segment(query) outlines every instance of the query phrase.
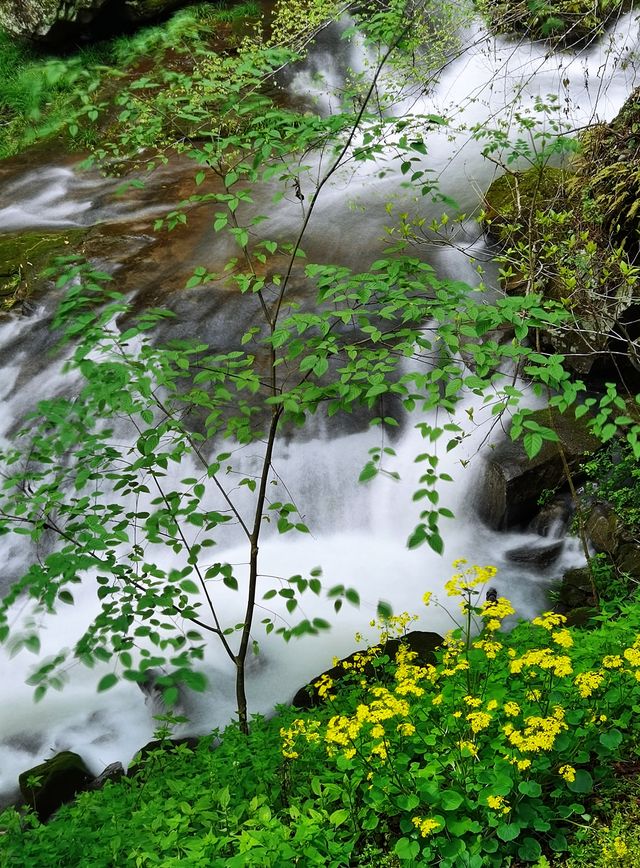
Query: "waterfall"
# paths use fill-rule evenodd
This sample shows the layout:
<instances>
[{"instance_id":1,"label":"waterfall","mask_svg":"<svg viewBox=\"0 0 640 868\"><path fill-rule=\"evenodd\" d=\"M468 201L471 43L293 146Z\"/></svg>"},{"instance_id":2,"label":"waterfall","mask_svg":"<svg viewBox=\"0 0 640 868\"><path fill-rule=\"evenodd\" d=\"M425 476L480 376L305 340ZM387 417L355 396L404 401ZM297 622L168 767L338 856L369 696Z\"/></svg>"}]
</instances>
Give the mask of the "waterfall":
<instances>
[{"instance_id":1,"label":"waterfall","mask_svg":"<svg viewBox=\"0 0 640 868\"><path fill-rule=\"evenodd\" d=\"M313 532L305 537L267 533L261 547L261 573L285 577L322 567L324 585L347 584L359 590L362 606L334 614L332 601L302 599L303 612L331 621L331 631L286 644L279 637L259 635L260 653L248 671L250 710L267 713L337 657L353 651L356 630L376 638L369 626L379 599L420 615L417 627L445 632L451 623L442 609L425 610L419 601L427 589L440 596L454 557L498 566L497 585L525 618L543 607L548 574L508 558L507 552L532 543L531 533L496 533L480 523L469 503L478 479L475 456L486 435L481 400L470 396L460 406L457 419L468 434L461 447L448 454L439 447L441 466L454 480L441 488L442 504L454 510L456 520L443 522L444 557L424 547L410 552L405 545L420 509L411 499L420 472L414 458L425 446L416 424L422 417L406 416L392 445L396 453L390 466L400 474L399 483L382 477L362 486L356 481L370 447L380 444L381 431L337 428L334 420L322 420L302 438L280 441L273 464ZM515 97L522 111L544 122L547 117L536 98L557 94L562 125L568 130L614 117L634 84L637 40L632 14L583 52L576 55L490 35L477 23L463 34L466 48L447 68L435 88L423 95L412 82L392 110L399 116L439 114L450 119L448 128L436 126L424 135L429 149L422 164L467 217L459 226L455 246L426 246L425 253L441 277L477 283L476 262L487 260L485 282L494 281L489 252L472 217L497 168L482 157L483 142L471 138L469 128L482 121L510 123ZM136 686L122 683L106 694L96 694L95 685L102 672L73 665L64 692L50 693L35 707L26 680L35 659L25 650L13 659L0 647L0 794L13 790L18 773L60 749L77 750L95 772L114 760L126 761L153 735L153 712ZM132 199L117 197L116 182L68 165L18 166L17 174L0 185L0 231L140 222L174 207L193 168L178 160L149 178L146 193ZM440 216L444 206L427 198L416 203L413 194L398 188L399 170L388 152L374 162L349 166L337 175L321 199L305 245L311 260L366 265L384 245L385 203L390 200L430 218ZM59 355L48 355L54 343L47 326L57 297L53 292L31 316L0 320L1 403L0 437L8 437L35 401L72 389ZM295 69L284 82L289 98L331 111L348 69L366 72L370 58L358 37L334 50L343 25L336 25L302 68ZM194 265L216 266L229 255L223 241L199 234L199 214L190 215L190 263L177 257L172 240L139 253L139 269L117 271L120 258L105 256L103 266L121 275L127 289L148 287L162 275L177 285ZM171 336L194 335L218 346L235 341L246 327L242 304L200 291L182 293L173 306L178 314ZM204 732L228 722L234 714L233 674L218 644L212 643L206 658L208 693L184 699L190 723L183 731ZM75 606L63 608L42 634L42 655L71 645L96 604L90 580L77 594ZM24 538L3 537L3 583L25 563ZM300 203L291 195L270 223L269 232L285 234L300 222ZM248 552L236 539L217 546L215 560L236 565L239 580ZM241 596L223 588L220 599L227 623L242 619ZM555 572L583 561L577 544L567 540ZM190 475L188 461L174 471L177 479Z\"/></svg>"}]
</instances>

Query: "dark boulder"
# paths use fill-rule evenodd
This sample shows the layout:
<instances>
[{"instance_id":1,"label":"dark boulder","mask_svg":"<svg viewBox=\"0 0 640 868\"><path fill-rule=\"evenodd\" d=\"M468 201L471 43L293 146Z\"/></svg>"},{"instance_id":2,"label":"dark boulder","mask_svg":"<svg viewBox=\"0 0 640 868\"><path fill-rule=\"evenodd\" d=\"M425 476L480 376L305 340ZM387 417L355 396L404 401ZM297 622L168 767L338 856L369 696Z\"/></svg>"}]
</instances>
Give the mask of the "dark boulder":
<instances>
[{"instance_id":1,"label":"dark boulder","mask_svg":"<svg viewBox=\"0 0 640 868\"><path fill-rule=\"evenodd\" d=\"M559 557L562 552L564 545L564 541L560 540L549 544L538 544L524 545L508 550L505 554L508 561L539 569L545 569L551 566Z\"/></svg>"},{"instance_id":2,"label":"dark boulder","mask_svg":"<svg viewBox=\"0 0 640 868\"><path fill-rule=\"evenodd\" d=\"M588 423L584 416L579 421L571 416L554 411L541 410L533 413L530 418L543 426L552 428L559 437L559 442L545 441L539 453L532 459L527 456L521 440L514 441L505 436L495 447L485 462L484 477L478 487L479 494L476 499L476 508L480 518L489 526L497 530L528 525L537 513L537 504L543 491L556 489L565 482L561 448L572 471L578 469L581 461L601 445L599 440L588 430Z\"/></svg>"},{"instance_id":3,"label":"dark boulder","mask_svg":"<svg viewBox=\"0 0 640 868\"><path fill-rule=\"evenodd\" d=\"M94 791L102 789L107 782L116 782L126 774L122 763L118 762L114 762L109 765L95 778L87 785L86 790Z\"/></svg>"},{"instance_id":4,"label":"dark boulder","mask_svg":"<svg viewBox=\"0 0 640 868\"><path fill-rule=\"evenodd\" d=\"M390 639L386 643L376 646L380 656L387 655L391 658L395 656L401 643L407 646L418 655L414 661L420 665L435 664L436 660L434 651L442 645L443 640L441 636L435 633L426 631L412 631L400 639ZM295 694L291 703L294 707L302 709L310 709L319 705L322 701L315 684L325 675L334 682L338 682L347 676L349 671L348 665L364 651L357 651L341 660L334 666L312 679L310 683L299 689ZM380 674L373 662L368 662L363 669L363 676L370 679Z\"/></svg>"},{"instance_id":5,"label":"dark boulder","mask_svg":"<svg viewBox=\"0 0 640 868\"><path fill-rule=\"evenodd\" d=\"M73 799L78 792L84 790L94 777L79 755L69 751L64 751L19 775L19 785L24 800L36 813L41 822L45 822L61 805Z\"/></svg>"}]
</instances>

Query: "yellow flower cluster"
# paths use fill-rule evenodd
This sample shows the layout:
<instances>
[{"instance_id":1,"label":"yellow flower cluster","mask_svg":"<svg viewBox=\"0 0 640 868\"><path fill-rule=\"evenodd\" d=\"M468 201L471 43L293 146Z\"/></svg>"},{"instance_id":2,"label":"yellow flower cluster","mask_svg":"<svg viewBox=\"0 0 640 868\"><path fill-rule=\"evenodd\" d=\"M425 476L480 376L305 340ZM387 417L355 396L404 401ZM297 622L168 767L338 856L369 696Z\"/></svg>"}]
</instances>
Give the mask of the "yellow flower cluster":
<instances>
[{"instance_id":1,"label":"yellow flower cluster","mask_svg":"<svg viewBox=\"0 0 640 868\"><path fill-rule=\"evenodd\" d=\"M285 758L294 759L298 758L300 753L296 750L298 738L302 736L307 743L319 742L320 738L319 729L320 725L319 721L311 720L295 719L289 728L280 728L280 735L283 741L282 753Z\"/></svg>"},{"instance_id":2,"label":"yellow flower cluster","mask_svg":"<svg viewBox=\"0 0 640 868\"><path fill-rule=\"evenodd\" d=\"M478 755L478 750L476 746L473 742L466 740L459 740L458 745L464 757L466 751L466 755L477 757Z\"/></svg>"},{"instance_id":3,"label":"yellow flower cluster","mask_svg":"<svg viewBox=\"0 0 640 868\"><path fill-rule=\"evenodd\" d=\"M638 640L636 640L636 643L631 647L624 650L623 654L625 659L629 662L631 666L640 667L640 648L638 648Z\"/></svg>"},{"instance_id":4,"label":"yellow flower cluster","mask_svg":"<svg viewBox=\"0 0 640 868\"><path fill-rule=\"evenodd\" d=\"M508 741L522 753L535 753L552 749L559 734L569 728L564 721L564 711L557 705L553 715L546 717L530 716L525 719L525 726L523 730L518 730L510 723L504 726L503 730L507 737Z\"/></svg>"},{"instance_id":5,"label":"yellow flower cluster","mask_svg":"<svg viewBox=\"0 0 640 868\"><path fill-rule=\"evenodd\" d=\"M505 800L503 796L498 795L496 796L491 795L487 797L487 803L489 807L501 813L506 814L510 812L511 808Z\"/></svg>"},{"instance_id":6,"label":"yellow flower cluster","mask_svg":"<svg viewBox=\"0 0 640 868\"><path fill-rule=\"evenodd\" d=\"M370 626L379 628L380 642L385 643L391 638L397 638L406 634L408 626L420 617L417 615L412 615L407 612L404 612L398 615L391 615L377 620L370 620Z\"/></svg>"},{"instance_id":7,"label":"yellow flower cluster","mask_svg":"<svg viewBox=\"0 0 640 868\"><path fill-rule=\"evenodd\" d=\"M451 597L467 595L470 591L478 586L490 582L495 576L497 572L497 568L492 566L486 566L482 567L477 565L466 567L467 562L466 559L459 559L453 562L454 569L458 570L449 581L445 583L445 588L447 595Z\"/></svg>"},{"instance_id":8,"label":"yellow flower cluster","mask_svg":"<svg viewBox=\"0 0 640 868\"><path fill-rule=\"evenodd\" d=\"M419 681L434 681L436 676L436 669L433 665L423 666L418 666L413 663L418 653L411 651L406 645L401 644L395 656L396 668L394 677L397 684L396 693L402 696L410 695L423 696L425 692L424 687L420 686Z\"/></svg>"},{"instance_id":9,"label":"yellow flower cluster","mask_svg":"<svg viewBox=\"0 0 640 868\"><path fill-rule=\"evenodd\" d=\"M544 612L541 616L534 618L532 623L537 626L540 626L549 631L553 631L556 627L564 625L566 622L566 617L560 614L552 612Z\"/></svg>"},{"instance_id":10,"label":"yellow flower cluster","mask_svg":"<svg viewBox=\"0 0 640 868\"><path fill-rule=\"evenodd\" d=\"M604 675L599 672L588 671L577 675L574 681L582 698L586 698L591 696L595 690L599 688L604 680Z\"/></svg>"},{"instance_id":11,"label":"yellow flower cluster","mask_svg":"<svg viewBox=\"0 0 640 868\"><path fill-rule=\"evenodd\" d=\"M421 836L425 837L439 830L441 826L440 822L431 818L422 818L417 816L412 818L412 823L418 830Z\"/></svg>"},{"instance_id":12,"label":"yellow flower cluster","mask_svg":"<svg viewBox=\"0 0 640 868\"><path fill-rule=\"evenodd\" d=\"M499 641L492 639L482 639L476 640L473 644L474 648L484 651L485 655L488 659L495 659L499 651L502 650L503 646Z\"/></svg>"},{"instance_id":13,"label":"yellow flower cluster","mask_svg":"<svg viewBox=\"0 0 640 868\"><path fill-rule=\"evenodd\" d=\"M334 685L333 680L325 672L318 681L314 682L314 686L317 690L318 694L321 699L335 699L335 695L330 693Z\"/></svg>"},{"instance_id":14,"label":"yellow flower cluster","mask_svg":"<svg viewBox=\"0 0 640 868\"><path fill-rule=\"evenodd\" d=\"M558 769L558 773L568 782L570 783L574 781L576 777L576 771L572 766L568 765L563 765Z\"/></svg>"},{"instance_id":15,"label":"yellow flower cluster","mask_svg":"<svg viewBox=\"0 0 640 868\"><path fill-rule=\"evenodd\" d=\"M623 661L620 655L608 655L603 658L602 663L604 668L612 669L616 669L622 667Z\"/></svg>"},{"instance_id":16,"label":"yellow flower cluster","mask_svg":"<svg viewBox=\"0 0 640 868\"><path fill-rule=\"evenodd\" d=\"M558 645L566 649L570 648L574 645L573 639L568 629L563 629L552 633L552 640Z\"/></svg>"},{"instance_id":17,"label":"yellow flower cluster","mask_svg":"<svg viewBox=\"0 0 640 868\"><path fill-rule=\"evenodd\" d=\"M475 734L483 730L488 728L493 718L488 713L480 711L469 713L466 718L469 722L472 730Z\"/></svg>"},{"instance_id":18,"label":"yellow flower cluster","mask_svg":"<svg viewBox=\"0 0 640 868\"><path fill-rule=\"evenodd\" d=\"M544 670L552 670L556 676L561 677L572 674L573 671L570 658L563 655L554 655L552 649L548 648L534 649L526 652L521 657L512 659L510 666L510 670L513 675L522 672L523 668L531 669L537 666Z\"/></svg>"},{"instance_id":19,"label":"yellow flower cluster","mask_svg":"<svg viewBox=\"0 0 640 868\"><path fill-rule=\"evenodd\" d=\"M507 701L504 705L504 711L507 716L514 717L520 714L520 707L516 702L512 701Z\"/></svg>"}]
</instances>

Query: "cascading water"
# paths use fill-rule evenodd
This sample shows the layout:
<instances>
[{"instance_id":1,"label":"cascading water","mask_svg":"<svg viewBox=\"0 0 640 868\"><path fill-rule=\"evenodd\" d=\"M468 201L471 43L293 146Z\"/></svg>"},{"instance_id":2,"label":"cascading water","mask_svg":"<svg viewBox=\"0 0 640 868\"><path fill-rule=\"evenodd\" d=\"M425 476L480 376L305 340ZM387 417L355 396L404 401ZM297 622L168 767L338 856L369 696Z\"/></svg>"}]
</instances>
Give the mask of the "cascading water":
<instances>
[{"instance_id":1,"label":"cascading water","mask_svg":"<svg viewBox=\"0 0 640 868\"><path fill-rule=\"evenodd\" d=\"M323 422L305 439L279 443L273 466L311 527L312 535L292 539L268 531L261 547L261 573L286 577L322 566L325 585L344 584L358 588L362 602L360 610L347 607L336 617L330 601L301 602L313 617L326 617L334 627L327 634L286 645L276 636L259 637L261 651L247 675L250 709L267 713L277 701L287 701L301 684L353 649L353 632L364 632L380 598L390 601L396 611L420 611L420 598L427 589L438 593L449 574L449 562L458 556L504 568L498 584L525 617L543 606L546 574L509 559L506 553L540 538L528 533L495 533L480 523L469 504L475 476L472 459L486 435L478 400L470 399L460 407L459 424L472 412L476 424L458 450L441 457L441 467L455 480L442 488L442 504L454 510L456 520L443 523L444 559L423 547L411 553L404 546L420 509L410 501L419 473L414 459L424 446L414 418L406 418L393 444L400 483L380 478L363 487L356 481L370 446L379 445L381 433L340 431ZM509 121L514 104L546 121L535 100L551 93L561 98L561 120L567 129L614 117L633 86L636 40L634 18L628 15L580 56L550 52L546 47L491 37L478 24L463 34L468 48L450 63L433 92L424 97L412 84L393 108L396 114L440 114L451 118L450 128L436 127L425 136L430 151L422 164L466 214L473 213L496 168L481 156L482 144L470 137L469 128L488 119ZM136 686L121 684L104 695L95 692L100 673L75 665L66 689L33 706L32 689L24 683L33 662L25 652L10 660L2 649L0 660L0 794L13 790L19 772L61 749L76 750L96 772L116 758L125 761L153 735L153 712ZM158 202L114 199L114 182L64 166L48 166L26 170L0 187L0 230L137 221L175 206L182 182L194 169L178 162L149 180ZM366 265L381 246L387 200L411 206L430 219L442 213L442 204L399 198L397 166L383 155L375 162L348 167L325 189L304 245L312 260ZM7 437L33 402L71 388L59 359L46 360L53 342L48 330L53 295L32 317L7 319L0 324L0 361L3 365L1 435ZM366 71L368 58L357 37L337 51L330 44L322 46L285 83L291 99L315 100L322 111L330 110L347 68ZM247 325L240 300L199 291L183 293L174 306L179 316L172 335L193 334L211 343L237 340ZM127 287L140 290L163 275L177 287L196 264L217 268L230 251L201 237L194 212L187 249L190 261L179 266L171 236L163 249L140 253L138 268L120 272ZM225 724L233 715L233 675L221 648L212 643L205 663L210 685L207 694L186 699L191 730L202 732ZM477 282L474 259L490 258L472 218L460 227L456 245L429 249L428 254L440 277ZM96 603L90 582L76 597L76 604L59 613L42 635L42 655L72 644ZM292 194L271 223L269 232L288 233L300 224L300 204ZM20 541L3 539L3 576L17 575L26 555ZM234 564L239 580L248 554L238 540L216 548L216 560ZM228 624L242 619L241 597L224 588L219 602ZM443 632L450 624L442 609L424 614L418 626ZM567 540L555 573L582 560L578 545ZM176 469L176 480L190 475L188 466Z\"/></svg>"}]
</instances>

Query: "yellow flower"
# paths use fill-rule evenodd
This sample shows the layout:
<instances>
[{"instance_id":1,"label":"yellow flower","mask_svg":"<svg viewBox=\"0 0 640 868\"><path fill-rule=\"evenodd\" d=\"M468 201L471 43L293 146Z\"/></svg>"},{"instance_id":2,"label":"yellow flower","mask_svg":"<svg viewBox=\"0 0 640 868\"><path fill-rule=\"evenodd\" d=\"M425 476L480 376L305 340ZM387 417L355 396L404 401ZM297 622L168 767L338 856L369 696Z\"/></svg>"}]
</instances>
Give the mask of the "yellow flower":
<instances>
[{"instance_id":1,"label":"yellow flower","mask_svg":"<svg viewBox=\"0 0 640 868\"><path fill-rule=\"evenodd\" d=\"M573 646L573 641L572 637L570 633L567 629L563 629L552 633L552 638L555 643L560 646L564 648L569 648Z\"/></svg>"},{"instance_id":2,"label":"yellow flower","mask_svg":"<svg viewBox=\"0 0 640 868\"><path fill-rule=\"evenodd\" d=\"M566 781L570 783L574 781L576 777L576 771L572 766L568 765L564 765L559 768L558 772L564 779Z\"/></svg>"},{"instance_id":3,"label":"yellow flower","mask_svg":"<svg viewBox=\"0 0 640 868\"><path fill-rule=\"evenodd\" d=\"M509 805L505 802L504 797L499 795L495 796L491 795L487 797L487 802L488 806L494 810L499 811L504 814L508 813L511 809Z\"/></svg>"},{"instance_id":4,"label":"yellow flower","mask_svg":"<svg viewBox=\"0 0 640 868\"><path fill-rule=\"evenodd\" d=\"M498 704L497 700L493 699L487 703L487 711L491 711L495 710L498 706Z\"/></svg>"},{"instance_id":5,"label":"yellow flower","mask_svg":"<svg viewBox=\"0 0 640 868\"><path fill-rule=\"evenodd\" d=\"M433 706L440 706L443 700L443 694L441 693L434 696L431 701Z\"/></svg>"},{"instance_id":6,"label":"yellow flower","mask_svg":"<svg viewBox=\"0 0 640 868\"><path fill-rule=\"evenodd\" d=\"M476 697L470 695L466 695L464 698L464 703L471 707L478 707L482 705L482 700Z\"/></svg>"},{"instance_id":7,"label":"yellow flower","mask_svg":"<svg viewBox=\"0 0 640 868\"><path fill-rule=\"evenodd\" d=\"M603 658L602 664L604 668L612 669L619 668L623 665L623 659L618 655L608 655Z\"/></svg>"},{"instance_id":8,"label":"yellow flower","mask_svg":"<svg viewBox=\"0 0 640 868\"><path fill-rule=\"evenodd\" d=\"M504 711L507 716L516 717L520 712L520 708L518 704L512 701L509 701L504 704Z\"/></svg>"},{"instance_id":9,"label":"yellow flower","mask_svg":"<svg viewBox=\"0 0 640 868\"><path fill-rule=\"evenodd\" d=\"M636 667L640 666L640 650L634 647L625 649L623 653L625 658L632 666Z\"/></svg>"},{"instance_id":10,"label":"yellow flower","mask_svg":"<svg viewBox=\"0 0 640 868\"><path fill-rule=\"evenodd\" d=\"M422 596L422 601L425 606L429 606L432 596L432 592L427 592Z\"/></svg>"},{"instance_id":11,"label":"yellow flower","mask_svg":"<svg viewBox=\"0 0 640 868\"><path fill-rule=\"evenodd\" d=\"M590 697L596 689L598 689L604 680L604 676L602 673L590 671L578 674L574 680L575 685L577 686L581 697L586 698Z\"/></svg>"},{"instance_id":12,"label":"yellow flower","mask_svg":"<svg viewBox=\"0 0 640 868\"><path fill-rule=\"evenodd\" d=\"M468 720L474 733L477 733L489 727L492 717L484 712L479 711L468 714L466 719Z\"/></svg>"},{"instance_id":13,"label":"yellow flower","mask_svg":"<svg viewBox=\"0 0 640 868\"><path fill-rule=\"evenodd\" d=\"M493 579L497 571L497 567L472 565L461 571L454 574L450 580L445 584L445 589L448 595L453 597L465 595L474 588L480 585L485 584ZM461 559L454 562L454 569L460 569L466 564L466 560Z\"/></svg>"},{"instance_id":14,"label":"yellow flower","mask_svg":"<svg viewBox=\"0 0 640 868\"><path fill-rule=\"evenodd\" d=\"M532 620L534 625L540 626L549 631L553 630L556 627L565 624L567 620L565 616L552 612L547 612L542 615Z\"/></svg>"},{"instance_id":15,"label":"yellow flower","mask_svg":"<svg viewBox=\"0 0 640 868\"><path fill-rule=\"evenodd\" d=\"M405 722L397 725L397 731L403 736L407 737L412 735L416 730L415 726L411 723Z\"/></svg>"},{"instance_id":16,"label":"yellow flower","mask_svg":"<svg viewBox=\"0 0 640 868\"><path fill-rule=\"evenodd\" d=\"M440 822L434 819L430 818L413 817L412 822L419 832L422 837L426 837L432 833L440 829Z\"/></svg>"},{"instance_id":17,"label":"yellow flower","mask_svg":"<svg viewBox=\"0 0 640 868\"><path fill-rule=\"evenodd\" d=\"M477 747L473 742L466 740L461 740L457 743L461 751L462 752L467 751L472 757L477 757L478 753Z\"/></svg>"}]
</instances>

